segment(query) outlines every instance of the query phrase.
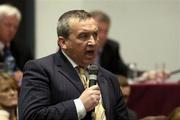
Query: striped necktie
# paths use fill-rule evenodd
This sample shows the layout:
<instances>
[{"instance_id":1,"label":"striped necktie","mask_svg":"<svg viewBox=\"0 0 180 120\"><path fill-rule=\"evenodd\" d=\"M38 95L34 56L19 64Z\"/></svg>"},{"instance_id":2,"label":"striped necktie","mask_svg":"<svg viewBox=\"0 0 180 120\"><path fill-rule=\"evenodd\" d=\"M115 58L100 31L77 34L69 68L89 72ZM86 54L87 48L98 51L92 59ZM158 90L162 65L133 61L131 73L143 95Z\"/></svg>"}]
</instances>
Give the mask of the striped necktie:
<instances>
[{"instance_id":1,"label":"striped necktie","mask_svg":"<svg viewBox=\"0 0 180 120\"><path fill-rule=\"evenodd\" d=\"M88 87L89 79L88 81L87 76L85 72L86 72L85 69L84 69L80 67L79 68L79 72L80 78L82 82L85 89Z\"/></svg>"},{"instance_id":2,"label":"striped necktie","mask_svg":"<svg viewBox=\"0 0 180 120\"><path fill-rule=\"evenodd\" d=\"M103 106L102 100L102 96L99 101L99 103L95 108L94 120L106 120L105 110Z\"/></svg>"}]
</instances>

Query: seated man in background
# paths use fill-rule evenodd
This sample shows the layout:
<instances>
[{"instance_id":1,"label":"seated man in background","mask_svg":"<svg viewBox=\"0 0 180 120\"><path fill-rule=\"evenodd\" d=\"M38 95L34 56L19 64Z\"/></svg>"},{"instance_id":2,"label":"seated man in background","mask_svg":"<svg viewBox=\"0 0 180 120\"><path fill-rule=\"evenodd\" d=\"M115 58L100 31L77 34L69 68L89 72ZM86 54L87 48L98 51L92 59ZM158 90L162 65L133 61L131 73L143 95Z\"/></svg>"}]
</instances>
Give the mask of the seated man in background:
<instances>
[{"instance_id":1,"label":"seated man in background","mask_svg":"<svg viewBox=\"0 0 180 120\"><path fill-rule=\"evenodd\" d=\"M99 32L99 48L98 55L95 61L95 63L101 65L101 66L115 74L122 75L126 77L128 77L128 73L131 72L133 72L124 62L119 52L119 44L115 41L109 38L108 39L108 34L110 26L110 19L108 15L100 11L92 11L91 14L94 18L98 24ZM139 72L138 75L141 75L142 73L143 72Z\"/></svg>"},{"instance_id":2,"label":"seated man in background","mask_svg":"<svg viewBox=\"0 0 180 120\"><path fill-rule=\"evenodd\" d=\"M96 21L98 25L99 31L99 50L96 57L95 64L98 64L108 70L117 75L119 75L123 76L127 78L129 77L132 78L134 77L134 73L136 72L136 78L137 76L140 77L141 75L141 80L152 78L155 78L156 76L160 77L159 76L163 79L168 76L165 74L167 73L163 74L167 76L160 76L162 73L155 72L155 75L154 72L148 72L137 70L136 71L130 68L129 67L123 60L119 52L119 44L115 41L109 38L108 39L108 34L110 26L111 21L108 15L101 11L90 11L91 15L93 16Z\"/></svg>"},{"instance_id":3,"label":"seated man in background","mask_svg":"<svg viewBox=\"0 0 180 120\"><path fill-rule=\"evenodd\" d=\"M21 19L21 14L19 10L15 7L10 5L5 4L1 4L3 5L0 5L0 62L4 63L5 65L4 71L10 73L8 74L14 75L14 76L18 81L21 80L22 76L22 72L18 69L18 64L17 66L16 61L13 55L12 56L12 51L10 49L11 44L10 44L12 40L15 36Z\"/></svg>"}]
</instances>

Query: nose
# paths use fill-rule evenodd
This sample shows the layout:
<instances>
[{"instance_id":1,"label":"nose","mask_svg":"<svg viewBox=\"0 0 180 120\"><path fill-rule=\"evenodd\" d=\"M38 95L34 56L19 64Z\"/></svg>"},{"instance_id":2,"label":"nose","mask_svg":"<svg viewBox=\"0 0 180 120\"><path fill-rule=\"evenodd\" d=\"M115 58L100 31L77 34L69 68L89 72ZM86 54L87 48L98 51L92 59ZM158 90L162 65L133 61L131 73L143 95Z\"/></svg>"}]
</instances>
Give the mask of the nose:
<instances>
[{"instance_id":1,"label":"nose","mask_svg":"<svg viewBox=\"0 0 180 120\"><path fill-rule=\"evenodd\" d=\"M97 42L96 37L95 39L93 35L92 35L89 40L88 42L88 46L92 46L96 45L96 40Z\"/></svg>"},{"instance_id":2,"label":"nose","mask_svg":"<svg viewBox=\"0 0 180 120\"><path fill-rule=\"evenodd\" d=\"M16 30L15 27L11 26L10 30L12 34L14 34Z\"/></svg>"},{"instance_id":3,"label":"nose","mask_svg":"<svg viewBox=\"0 0 180 120\"><path fill-rule=\"evenodd\" d=\"M11 89L9 91L10 95L14 96L13 95L15 94L15 90Z\"/></svg>"}]
</instances>

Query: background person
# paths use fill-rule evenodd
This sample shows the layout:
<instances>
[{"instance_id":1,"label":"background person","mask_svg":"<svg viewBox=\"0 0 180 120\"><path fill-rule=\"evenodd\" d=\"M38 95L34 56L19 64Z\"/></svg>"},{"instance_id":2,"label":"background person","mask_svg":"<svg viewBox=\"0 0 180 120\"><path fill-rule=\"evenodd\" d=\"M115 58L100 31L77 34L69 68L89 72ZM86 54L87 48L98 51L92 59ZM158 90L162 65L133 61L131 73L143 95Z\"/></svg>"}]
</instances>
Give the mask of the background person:
<instances>
[{"instance_id":1,"label":"background person","mask_svg":"<svg viewBox=\"0 0 180 120\"><path fill-rule=\"evenodd\" d=\"M58 39L59 51L46 57L40 59L34 60L27 62L24 68L24 75L23 79L20 93L19 108L19 116L20 120L81 120L92 120L92 112L100 102L99 100L102 100L101 108L107 120L128 120L127 108L123 100L123 97L120 90L117 77L100 66L97 78L98 85L94 85L85 89L79 75L78 69L82 68L85 71L88 67L94 60L96 56L98 36L98 29L97 25L95 21L90 14L83 10L73 10L65 13L59 18L57 27ZM88 72L84 72L86 73L88 79Z\"/></svg>"},{"instance_id":2,"label":"background person","mask_svg":"<svg viewBox=\"0 0 180 120\"><path fill-rule=\"evenodd\" d=\"M180 106L176 108L169 114L169 115L167 120L180 120Z\"/></svg>"},{"instance_id":3,"label":"background person","mask_svg":"<svg viewBox=\"0 0 180 120\"><path fill-rule=\"evenodd\" d=\"M133 70L130 69L123 60L120 53L119 52L119 48L120 50L119 44L115 41L109 38L108 39L108 34L110 27L111 21L109 16L105 13L101 11L95 10L90 12L92 16L93 16L96 21L98 25L99 31L99 48L100 48L98 52L97 57L95 61L95 63L100 64L101 66L115 74L120 75L124 75L122 76L128 77L128 74L132 76ZM138 75L140 75L144 72L138 72ZM129 74L130 73L132 74Z\"/></svg>"},{"instance_id":4,"label":"background person","mask_svg":"<svg viewBox=\"0 0 180 120\"><path fill-rule=\"evenodd\" d=\"M13 53L16 54L20 55L18 56L24 56L21 54L17 54L15 48L12 52L11 47L11 43L16 34L17 31L21 20L21 14L19 10L15 7L7 4L1 4L0 7L0 62L5 63L6 66L5 69L6 72L14 72L13 74L18 82L19 82L20 79L21 81L22 75L21 69L20 71L19 68L15 58L14 57ZM20 45L19 47L21 47Z\"/></svg>"},{"instance_id":5,"label":"background person","mask_svg":"<svg viewBox=\"0 0 180 120\"><path fill-rule=\"evenodd\" d=\"M99 39L100 39L98 43L99 51L97 52L97 56L95 60L95 63L100 65L106 69L117 75L120 75L124 77L129 78L140 77L140 80L146 83L146 80L148 80L152 78L154 79L154 81L150 83L155 83L164 82L161 80L163 80L169 77L169 73L165 71L155 72L157 71L144 71L131 69L123 60L120 53L119 52L119 48L120 50L119 44L115 41L109 38L108 39L108 34L110 27L111 21L109 16L105 13L101 11L97 10L90 12L93 17L96 21L98 25L99 33ZM155 78L159 77L158 78L158 79Z\"/></svg>"},{"instance_id":6,"label":"background person","mask_svg":"<svg viewBox=\"0 0 180 120\"><path fill-rule=\"evenodd\" d=\"M18 93L18 88L19 90L17 82L10 76L6 73L0 73L0 120L17 120L17 114L16 110L17 110Z\"/></svg>"}]
</instances>

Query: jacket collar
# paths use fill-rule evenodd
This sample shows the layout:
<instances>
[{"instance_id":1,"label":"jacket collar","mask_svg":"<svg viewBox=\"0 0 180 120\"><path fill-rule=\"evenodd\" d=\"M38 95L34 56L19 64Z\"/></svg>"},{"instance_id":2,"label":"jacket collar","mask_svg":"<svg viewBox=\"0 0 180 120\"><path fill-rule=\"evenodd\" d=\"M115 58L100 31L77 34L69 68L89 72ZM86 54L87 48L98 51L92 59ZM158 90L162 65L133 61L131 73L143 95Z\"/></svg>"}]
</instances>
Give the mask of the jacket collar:
<instances>
[{"instance_id":1,"label":"jacket collar","mask_svg":"<svg viewBox=\"0 0 180 120\"><path fill-rule=\"evenodd\" d=\"M65 56L60 49L55 55L55 64L57 65L58 71L59 72L64 75L67 79L68 80L78 89L81 94L83 90L84 92L84 88L82 83L77 72L70 62Z\"/></svg>"}]
</instances>

